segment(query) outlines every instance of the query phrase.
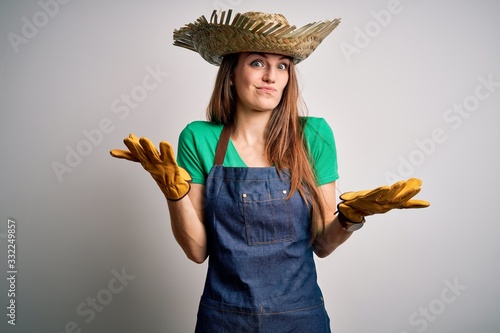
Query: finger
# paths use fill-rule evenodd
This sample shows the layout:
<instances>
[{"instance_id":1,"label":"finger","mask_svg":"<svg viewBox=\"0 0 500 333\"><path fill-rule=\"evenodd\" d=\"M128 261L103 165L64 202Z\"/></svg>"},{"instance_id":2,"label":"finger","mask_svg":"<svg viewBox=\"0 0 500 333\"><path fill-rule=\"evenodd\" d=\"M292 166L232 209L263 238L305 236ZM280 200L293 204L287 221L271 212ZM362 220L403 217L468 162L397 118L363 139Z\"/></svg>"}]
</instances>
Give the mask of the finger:
<instances>
[{"instance_id":1,"label":"finger","mask_svg":"<svg viewBox=\"0 0 500 333\"><path fill-rule=\"evenodd\" d=\"M418 187L422 185L422 181L420 179L416 178L411 178L407 180L407 186L412 187Z\"/></svg>"},{"instance_id":2,"label":"finger","mask_svg":"<svg viewBox=\"0 0 500 333\"><path fill-rule=\"evenodd\" d=\"M398 194L398 195L393 201L394 204L402 204L406 202L420 192L421 188L420 187L417 187L413 188L405 189Z\"/></svg>"},{"instance_id":3,"label":"finger","mask_svg":"<svg viewBox=\"0 0 500 333\"><path fill-rule=\"evenodd\" d=\"M139 161L130 151L115 149L114 149L110 151L111 156L115 157L116 158L124 159L135 162L139 162Z\"/></svg>"},{"instance_id":4,"label":"finger","mask_svg":"<svg viewBox=\"0 0 500 333\"><path fill-rule=\"evenodd\" d=\"M416 178L410 178L405 184L404 188L401 191L392 201L392 202L397 203L401 203L401 204L409 200L414 196L420 192L421 188L422 181L420 179Z\"/></svg>"},{"instance_id":5,"label":"finger","mask_svg":"<svg viewBox=\"0 0 500 333\"><path fill-rule=\"evenodd\" d=\"M406 188L410 188L417 189L419 190L413 195L416 195L419 191L420 193L422 182L420 179L416 178L411 178L407 180Z\"/></svg>"},{"instance_id":6,"label":"finger","mask_svg":"<svg viewBox=\"0 0 500 333\"><path fill-rule=\"evenodd\" d=\"M390 193L393 189L391 187L387 186L381 186L365 196L365 197L359 199L365 202L372 202L374 203L385 202L386 198Z\"/></svg>"},{"instance_id":7,"label":"finger","mask_svg":"<svg viewBox=\"0 0 500 333\"><path fill-rule=\"evenodd\" d=\"M369 201L351 201L353 202L349 202L345 203L345 205L357 211L364 213L365 216L370 215L384 213L390 210L390 209L395 208L385 204L380 204L375 202Z\"/></svg>"},{"instance_id":8,"label":"finger","mask_svg":"<svg viewBox=\"0 0 500 333\"><path fill-rule=\"evenodd\" d=\"M129 136L129 138L135 141L139 141L139 138L132 133L130 133Z\"/></svg>"},{"instance_id":9,"label":"finger","mask_svg":"<svg viewBox=\"0 0 500 333\"><path fill-rule=\"evenodd\" d=\"M346 201L353 200L363 196L370 192L372 190L365 190L361 191L354 191L346 192L340 195L339 199Z\"/></svg>"},{"instance_id":10,"label":"finger","mask_svg":"<svg viewBox=\"0 0 500 333\"><path fill-rule=\"evenodd\" d=\"M353 192L347 192L343 193L340 197L341 200L347 201L371 198L369 199L374 200L380 196L384 195L389 189L389 187L387 186L383 186L370 190L365 190Z\"/></svg>"},{"instance_id":11,"label":"finger","mask_svg":"<svg viewBox=\"0 0 500 333\"><path fill-rule=\"evenodd\" d=\"M409 200L401 205L399 208L403 209L410 208L425 208L430 206L430 203L426 201L417 199L413 199L415 200Z\"/></svg>"},{"instance_id":12,"label":"finger","mask_svg":"<svg viewBox=\"0 0 500 333\"><path fill-rule=\"evenodd\" d=\"M390 186L390 190L385 194L383 198L380 198L380 202L388 203L396 201L395 200L395 199L405 187L406 183L405 179L397 182Z\"/></svg>"},{"instance_id":13,"label":"finger","mask_svg":"<svg viewBox=\"0 0 500 333\"><path fill-rule=\"evenodd\" d=\"M143 162L147 162L148 160L141 145L140 144L138 139L135 135L131 134L130 133L129 137L124 139L124 143L130 151L141 163Z\"/></svg>"},{"instance_id":14,"label":"finger","mask_svg":"<svg viewBox=\"0 0 500 333\"><path fill-rule=\"evenodd\" d=\"M161 160L166 164L169 165L177 165L174 154L172 146L166 141L161 141L159 145L160 145Z\"/></svg>"},{"instance_id":15,"label":"finger","mask_svg":"<svg viewBox=\"0 0 500 333\"><path fill-rule=\"evenodd\" d=\"M161 161L160 156L156 148L153 144L148 138L144 137L141 137L139 141L144 150L145 154L150 162L152 162L157 163Z\"/></svg>"}]
</instances>

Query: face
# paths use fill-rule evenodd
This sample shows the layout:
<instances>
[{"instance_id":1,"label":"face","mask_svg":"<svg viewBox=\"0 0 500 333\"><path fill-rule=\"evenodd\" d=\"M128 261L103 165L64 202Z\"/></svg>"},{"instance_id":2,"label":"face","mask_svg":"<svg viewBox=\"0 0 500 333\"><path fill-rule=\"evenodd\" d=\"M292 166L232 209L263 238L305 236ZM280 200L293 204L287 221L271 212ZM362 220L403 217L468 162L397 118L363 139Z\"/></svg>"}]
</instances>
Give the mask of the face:
<instances>
[{"instance_id":1,"label":"face","mask_svg":"<svg viewBox=\"0 0 500 333\"><path fill-rule=\"evenodd\" d=\"M232 79L237 95L237 111L242 112L253 112L272 111L279 103L289 78L289 68L291 60L289 57L279 55L264 53L240 53L238 60Z\"/></svg>"}]
</instances>

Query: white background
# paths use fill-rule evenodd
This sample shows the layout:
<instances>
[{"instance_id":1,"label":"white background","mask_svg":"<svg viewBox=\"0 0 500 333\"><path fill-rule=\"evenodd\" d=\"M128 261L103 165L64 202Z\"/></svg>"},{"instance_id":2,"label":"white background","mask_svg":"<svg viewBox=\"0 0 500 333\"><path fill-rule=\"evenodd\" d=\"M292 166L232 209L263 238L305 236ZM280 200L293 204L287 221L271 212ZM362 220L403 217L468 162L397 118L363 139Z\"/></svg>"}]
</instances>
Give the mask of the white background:
<instances>
[{"instance_id":1,"label":"white background","mask_svg":"<svg viewBox=\"0 0 500 333\"><path fill-rule=\"evenodd\" d=\"M340 172L339 191L360 190L390 183L393 178L420 177L424 186L418 197L430 201L432 206L424 210L398 211L369 218L367 225L328 258L317 260L319 277L334 333L499 332L500 294L498 196L500 184L498 173L500 84L499 3L493 0L469 1L431 0L296 1L202 0L176 1L68 1L0 1L0 255L0 331L5 332L192 332L207 264L197 265L186 258L172 236L165 199L152 179L139 165L109 157L109 149L124 147L121 140L131 132L157 141L168 140L176 147L178 135L187 123L203 118L217 68L203 61L199 54L172 46L172 31L215 9L252 10L283 13L297 27L313 21L342 17L342 23L299 68L302 92L311 116L325 117L336 135ZM17 222L16 326L7 324L8 287L7 280L7 219ZM137 98L127 114L121 96L134 94ZM150 70L162 72L157 81L147 79ZM123 271L129 279L121 283L114 276ZM156 87L144 91L143 80ZM80 150L80 160L67 152ZM95 134L92 145L84 133ZM92 298L98 300L94 311L91 307ZM67 167L56 172L53 165Z\"/></svg>"}]
</instances>

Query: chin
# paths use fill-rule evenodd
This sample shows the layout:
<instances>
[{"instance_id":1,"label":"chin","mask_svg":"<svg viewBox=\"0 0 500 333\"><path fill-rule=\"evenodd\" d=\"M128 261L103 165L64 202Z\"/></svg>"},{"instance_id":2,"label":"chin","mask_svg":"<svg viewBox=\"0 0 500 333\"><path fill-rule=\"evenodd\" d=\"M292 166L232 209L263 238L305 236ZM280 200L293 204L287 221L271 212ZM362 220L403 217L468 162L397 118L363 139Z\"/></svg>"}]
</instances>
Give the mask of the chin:
<instances>
[{"instance_id":1,"label":"chin","mask_svg":"<svg viewBox=\"0 0 500 333\"><path fill-rule=\"evenodd\" d=\"M277 107L279 103L265 103L267 104L262 104L257 107L256 109L264 111L272 111Z\"/></svg>"}]
</instances>

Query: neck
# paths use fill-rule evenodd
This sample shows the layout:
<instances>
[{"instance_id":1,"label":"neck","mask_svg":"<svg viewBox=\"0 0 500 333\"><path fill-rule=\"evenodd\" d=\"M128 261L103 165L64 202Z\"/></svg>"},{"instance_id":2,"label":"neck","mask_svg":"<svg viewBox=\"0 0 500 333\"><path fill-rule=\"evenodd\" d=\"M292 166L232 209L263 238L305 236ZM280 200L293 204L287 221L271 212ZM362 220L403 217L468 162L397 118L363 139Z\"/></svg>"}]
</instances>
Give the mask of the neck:
<instances>
[{"instance_id":1,"label":"neck","mask_svg":"<svg viewBox=\"0 0 500 333\"><path fill-rule=\"evenodd\" d=\"M255 113L251 115L239 113L234 122L234 128L232 136L231 135L232 139L247 144L245 145L252 146L258 144L263 144L265 139L264 136L267 125L270 117L270 113L266 112L261 113Z\"/></svg>"},{"instance_id":2,"label":"neck","mask_svg":"<svg viewBox=\"0 0 500 333\"><path fill-rule=\"evenodd\" d=\"M239 116L235 118L234 127L231 139L238 153L247 166L252 167L262 167L269 166L265 151L265 132L267 124L269 120L269 114L261 113L251 117L243 117Z\"/></svg>"}]
</instances>

